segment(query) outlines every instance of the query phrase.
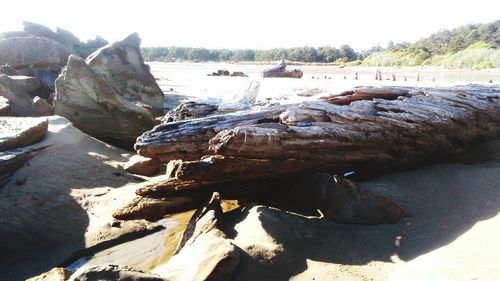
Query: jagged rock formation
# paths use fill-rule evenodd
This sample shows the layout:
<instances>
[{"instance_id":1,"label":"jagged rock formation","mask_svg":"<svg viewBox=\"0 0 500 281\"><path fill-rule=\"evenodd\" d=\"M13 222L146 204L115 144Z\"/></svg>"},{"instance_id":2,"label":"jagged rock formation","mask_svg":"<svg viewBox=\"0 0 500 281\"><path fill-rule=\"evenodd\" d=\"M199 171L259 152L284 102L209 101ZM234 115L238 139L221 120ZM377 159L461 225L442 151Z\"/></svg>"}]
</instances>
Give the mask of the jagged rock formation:
<instances>
[{"instance_id":1,"label":"jagged rock formation","mask_svg":"<svg viewBox=\"0 0 500 281\"><path fill-rule=\"evenodd\" d=\"M76 56L70 56L68 63L60 76L56 81L56 99L54 103L54 112L69 119L76 127L93 136L99 138L125 144L132 144L141 133L150 129L156 124L155 117L162 114L163 94L143 60L140 50L140 38L134 33L122 41L110 45L101 49L84 60Z\"/></svg>"},{"instance_id":2,"label":"jagged rock formation","mask_svg":"<svg viewBox=\"0 0 500 281\"><path fill-rule=\"evenodd\" d=\"M24 31L4 32L0 34L0 72L12 76L29 76L38 81L38 87L33 91L29 90L32 94L46 99L55 90L54 83L64 65L66 65L69 55L74 54L85 57L99 48L108 44L105 40L99 37L95 40L84 43L69 31L58 27L55 32L49 28L39 24L28 22L24 22Z\"/></svg>"}]
</instances>

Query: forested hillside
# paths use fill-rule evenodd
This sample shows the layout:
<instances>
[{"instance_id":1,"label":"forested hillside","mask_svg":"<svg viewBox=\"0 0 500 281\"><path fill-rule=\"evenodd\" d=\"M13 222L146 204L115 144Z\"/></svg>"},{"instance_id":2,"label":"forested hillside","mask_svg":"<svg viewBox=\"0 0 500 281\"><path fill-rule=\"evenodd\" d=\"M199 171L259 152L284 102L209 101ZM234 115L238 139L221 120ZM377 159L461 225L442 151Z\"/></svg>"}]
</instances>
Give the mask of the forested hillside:
<instances>
[{"instance_id":1,"label":"forested hillside","mask_svg":"<svg viewBox=\"0 0 500 281\"><path fill-rule=\"evenodd\" d=\"M471 24L448 30L442 30L421 39L413 43L403 42L395 44L391 41L385 47L375 46L367 50L357 52L347 45L343 45L339 48L328 46L314 47L281 48L266 50L254 50L248 49L238 50L177 47L151 47L141 48L146 61L162 61L166 62L181 61L204 62L210 61L219 62L225 61L240 62L268 62L283 59L296 62L313 63L361 64L369 66L412 66L423 65L442 66L458 68L485 68L500 67L500 20L485 24Z\"/></svg>"}]
</instances>

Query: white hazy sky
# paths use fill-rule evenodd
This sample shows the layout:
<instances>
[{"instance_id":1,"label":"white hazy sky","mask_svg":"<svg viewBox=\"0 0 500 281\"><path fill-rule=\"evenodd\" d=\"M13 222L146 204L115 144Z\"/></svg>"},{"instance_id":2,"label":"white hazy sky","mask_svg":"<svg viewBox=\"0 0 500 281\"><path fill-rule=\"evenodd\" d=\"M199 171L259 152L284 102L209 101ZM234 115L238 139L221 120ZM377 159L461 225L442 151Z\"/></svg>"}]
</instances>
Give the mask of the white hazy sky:
<instances>
[{"instance_id":1,"label":"white hazy sky","mask_svg":"<svg viewBox=\"0 0 500 281\"><path fill-rule=\"evenodd\" d=\"M178 46L234 49L239 48L266 49L277 47L317 46L349 44L356 50L366 49L379 43L384 47L389 40L396 42L414 41L443 28L451 28L470 23L484 23L500 19L500 1L496 0L399 0L370 0L363 1L305 0L300 1L284 0L200 0L139 1L123 0L119 1L101 0L9 0L2 3L0 17L0 31L17 30L22 28L22 21L30 21L40 23L53 28L59 26L69 30L84 40L100 35L111 42L122 39L131 32L138 32L143 40L143 46Z\"/></svg>"}]
</instances>

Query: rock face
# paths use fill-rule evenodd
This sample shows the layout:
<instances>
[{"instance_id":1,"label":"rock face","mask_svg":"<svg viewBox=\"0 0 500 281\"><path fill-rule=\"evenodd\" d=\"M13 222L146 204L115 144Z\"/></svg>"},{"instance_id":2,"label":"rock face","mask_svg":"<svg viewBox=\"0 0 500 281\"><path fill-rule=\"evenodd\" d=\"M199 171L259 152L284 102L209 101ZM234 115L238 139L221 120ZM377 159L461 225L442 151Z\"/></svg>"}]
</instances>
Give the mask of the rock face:
<instances>
[{"instance_id":1,"label":"rock face","mask_svg":"<svg viewBox=\"0 0 500 281\"><path fill-rule=\"evenodd\" d=\"M8 102L10 106L12 113L18 116L34 116L33 102L31 96L25 88L7 75L0 75L0 96L4 97Z\"/></svg>"},{"instance_id":2,"label":"rock face","mask_svg":"<svg viewBox=\"0 0 500 281\"><path fill-rule=\"evenodd\" d=\"M9 64L17 68L27 67L31 65L47 65L52 64L65 65L69 55L75 51L70 48L52 39L43 37L15 37L6 39L0 40L0 65Z\"/></svg>"},{"instance_id":3,"label":"rock face","mask_svg":"<svg viewBox=\"0 0 500 281\"><path fill-rule=\"evenodd\" d=\"M39 89L41 85L39 80L35 77L25 76L8 76L13 80L17 83L17 84L26 89L27 92L34 96L37 94L37 90Z\"/></svg>"},{"instance_id":4,"label":"rock face","mask_svg":"<svg viewBox=\"0 0 500 281\"><path fill-rule=\"evenodd\" d=\"M162 114L163 94L143 60L140 50L140 38L134 33L122 41L113 44L101 49L84 60L76 56L70 56L68 64L56 81L56 99L54 103L55 114L63 116L72 121L77 128L95 137L122 143L131 144L142 133L150 129L156 124L155 117Z\"/></svg>"},{"instance_id":5,"label":"rock face","mask_svg":"<svg viewBox=\"0 0 500 281\"><path fill-rule=\"evenodd\" d=\"M77 270L69 279L71 281L131 281L135 280L148 281L168 281L155 274L149 273L118 265L99 265L97 266L88 267Z\"/></svg>"},{"instance_id":6,"label":"rock face","mask_svg":"<svg viewBox=\"0 0 500 281\"><path fill-rule=\"evenodd\" d=\"M150 158L145 157L137 155L135 155L130 158L130 160L124 165L124 169L131 173L136 174L147 176L152 176L156 174L158 170L159 166L159 164L158 159Z\"/></svg>"},{"instance_id":7,"label":"rock face","mask_svg":"<svg viewBox=\"0 0 500 281\"><path fill-rule=\"evenodd\" d=\"M267 77L288 78L300 78L303 76L303 72L301 70L295 69L291 71L286 70L286 65L283 59L280 63L279 63L274 67L264 70L262 74L263 77Z\"/></svg>"}]
</instances>

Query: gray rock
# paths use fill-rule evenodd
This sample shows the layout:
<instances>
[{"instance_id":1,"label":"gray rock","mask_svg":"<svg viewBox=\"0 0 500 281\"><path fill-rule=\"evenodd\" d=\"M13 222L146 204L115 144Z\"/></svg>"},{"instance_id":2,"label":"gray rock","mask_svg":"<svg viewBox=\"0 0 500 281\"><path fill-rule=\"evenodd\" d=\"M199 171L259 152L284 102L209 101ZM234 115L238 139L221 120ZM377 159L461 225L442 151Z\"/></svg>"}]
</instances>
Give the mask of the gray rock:
<instances>
[{"instance_id":1,"label":"gray rock","mask_svg":"<svg viewBox=\"0 0 500 281\"><path fill-rule=\"evenodd\" d=\"M11 38L16 37L28 37L32 36L28 33L24 31L8 31L4 32L0 32L0 40L3 39Z\"/></svg>"},{"instance_id":2,"label":"gray rock","mask_svg":"<svg viewBox=\"0 0 500 281\"><path fill-rule=\"evenodd\" d=\"M76 127L95 137L125 144L132 144L140 134L152 128L156 123L155 117L162 114L163 94L156 81L145 65L139 48L140 40L137 34L132 34L124 40L107 46L92 54L85 60L76 56L70 56L68 64L56 81L56 98L54 104L55 113L65 117L72 121Z\"/></svg>"},{"instance_id":3,"label":"gray rock","mask_svg":"<svg viewBox=\"0 0 500 281\"><path fill-rule=\"evenodd\" d=\"M167 281L156 274L146 273L142 271L123 266L109 264L111 265L101 265L82 268L76 271L69 279L71 281L140 281Z\"/></svg>"},{"instance_id":4,"label":"gray rock","mask_svg":"<svg viewBox=\"0 0 500 281\"><path fill-rule=\"evenodd\" d=\"M13 75L17 74L15 68L8 64L5 64L0 66L0 74Z\"/></svg>"},{"instance_id":5,"label":"gray rock","mask_svg":"<svg viewBox=\"0 0 500 281\"><path fill-rule=\"evenodd\" d=\"M43 99L37 96L33 99L33 105L34 111L37 116L48 116L53 115L53 107Z\"/></svg>"},{"instance_id":6,"label":"gray rock","mask_svg":"<svg viewBox=\"0 0 500 281\"><path fill-rule=\"evenodd\" d=\"M58 41L58 35L49 28L43 25L35 23L24 21L23 24L24 28L23 31L28 34L32 35L36 37L44 37L52 39Z\"/></svg>"},{"instance_id":7,"label":"gray rock","mask_svg":"<svg viewBox=\"0 0 500 281\"><path fill-rule=\"evenodd\" d=\"M79 46L83 44L78 37L77 38L74 34L67 30L59 27L56 28L57 41L58 41L67 45L72 46Z\"/></svg>"},{"instance_id":8,"label":"gray rock","mask_svg":"<svg viewBox=\"0 0 500 281\"><path fill-rule=\"evenodd\" d=\"M19 85L25 88L25 90L31 94L33 96L36 94L39 89L41 85L39 80L35 77L25 76L11 76L9 77L13 80Z\"/></svg>"},{"instance_id":9,"label":"gray rock","mask_svg":"<svg viewBox=\"0 0 500 281\"><path fill-rule=\"evenodd\" d=\"M0 65L9 64L17 68L33 65L43 65L52 64L65 65L70 54L75 52L72 48L62 44L52 39L43 37L15 37L6 39L0 40Z\"/></svg>"},{"instance_id":10,"label":"gray rock","mask_svg":"<svg viewBox=\"0 0 500 281\"><path fill-rule=\"evenodd\" d=\"M10 149L27 146L40 140L47 133L48 125L48 121L44 118L11 117L0 117L0 151L4 151Z\"/></svg>"},{"instance_id":11,"label":"gray rock","mask_svg":"<svg viewBox=\"0 0 500 281\"><path fill-rule=\"evenodd\" d=\"M96 51L100 48L105 46L109 44L106 40L99 36L95 36L97 37L94 39L88 40L86 43L79 46L75 47L75 49L77 53L80 57L85 58Z\"/></svg>"},{"instance_id":12,"label":"gray rock","mask_svg":"<svg viewBox=\"0 0 500 281\"><path fill-rule=\"evenodd\" d=\"M33 102L32 98L25 88L17 83L7 75L0 75L0 96L1 96L8 100L12 113L18 116L34 116Z\"/></svg>"}]
</instances>

